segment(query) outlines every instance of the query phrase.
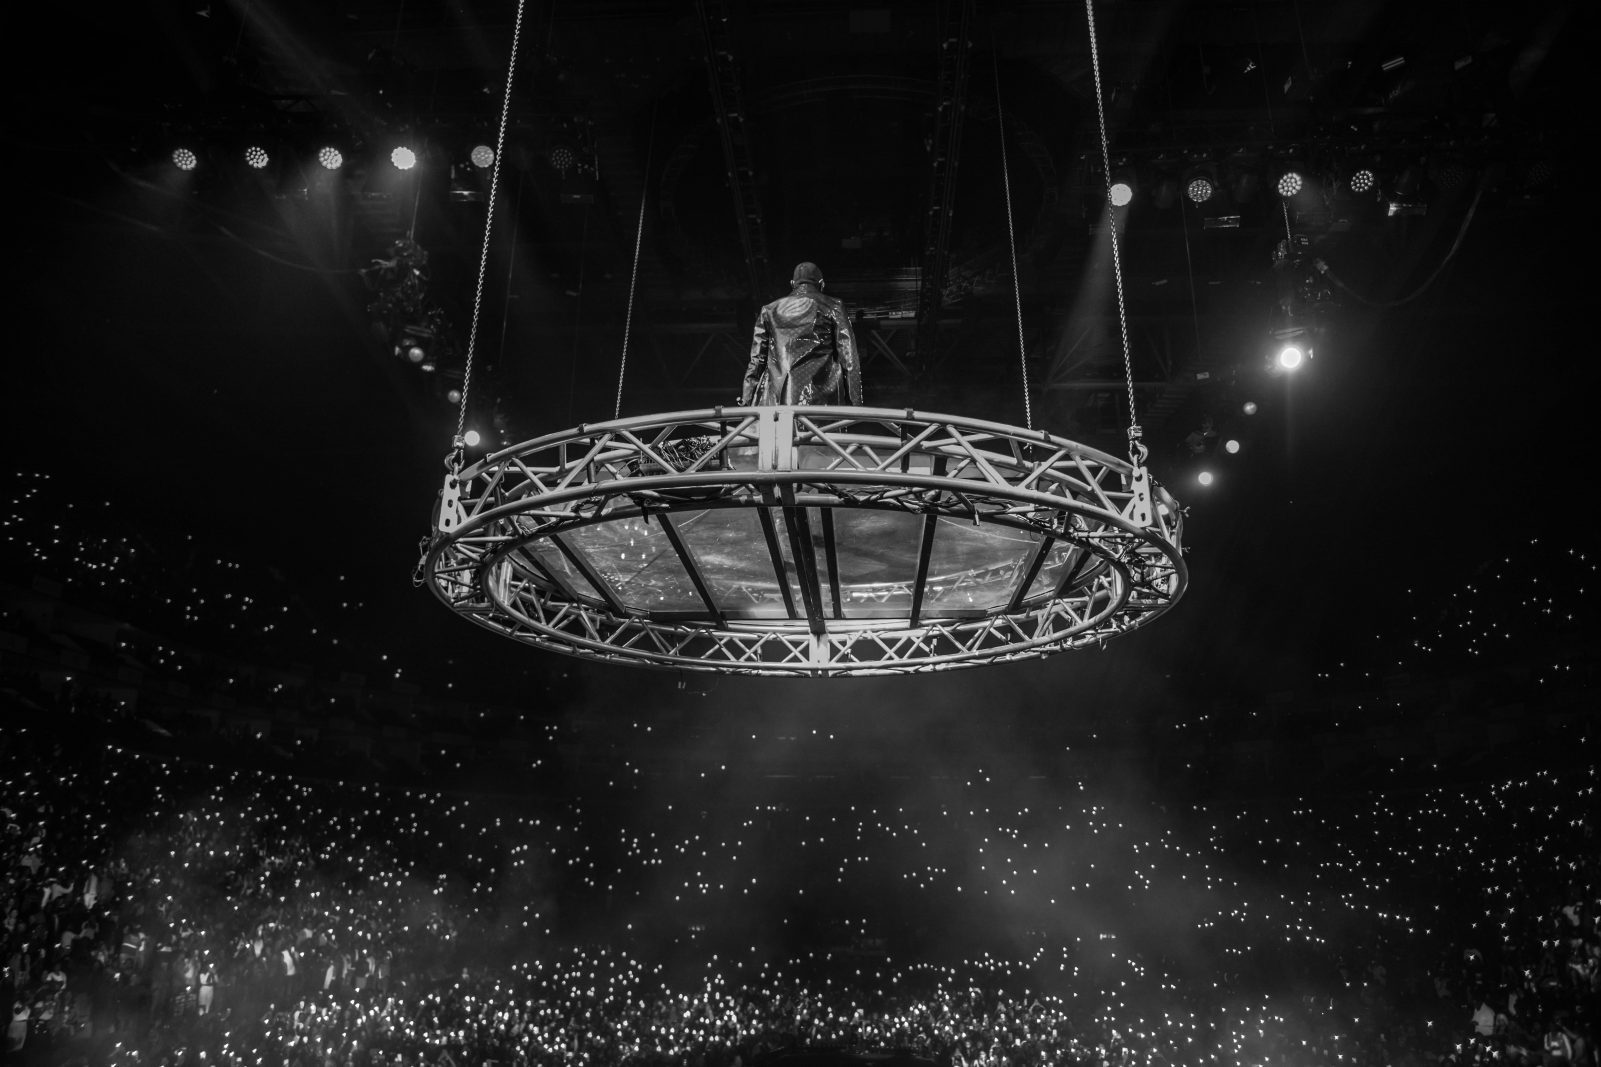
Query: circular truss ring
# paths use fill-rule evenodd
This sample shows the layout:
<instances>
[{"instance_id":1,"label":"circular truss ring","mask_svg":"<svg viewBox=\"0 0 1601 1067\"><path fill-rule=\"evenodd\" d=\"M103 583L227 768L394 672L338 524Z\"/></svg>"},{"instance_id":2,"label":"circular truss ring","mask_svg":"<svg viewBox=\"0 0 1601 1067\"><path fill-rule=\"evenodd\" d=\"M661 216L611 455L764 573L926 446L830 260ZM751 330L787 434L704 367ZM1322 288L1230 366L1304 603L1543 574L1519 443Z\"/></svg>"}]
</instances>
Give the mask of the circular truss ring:
<instances>
[{"instance_id":1,"label":"circular truss ring","mask_svg":"<svg viewBox=\"0 0 1601 1067\"><path fill-rule=\"evenodd\" d=\"M1049 433L966 418L901 410L836 407L722 407L615 420L543 436L499 451L445 479L424 564L427 583L447 606L474 622L527 645L598 660L672 669L750 675L833 676L918 673L1037 657L1095 644L1143 625L1172 607L1186 588L1180 508L1139 466Z\"/></svg>"}]
</instances>

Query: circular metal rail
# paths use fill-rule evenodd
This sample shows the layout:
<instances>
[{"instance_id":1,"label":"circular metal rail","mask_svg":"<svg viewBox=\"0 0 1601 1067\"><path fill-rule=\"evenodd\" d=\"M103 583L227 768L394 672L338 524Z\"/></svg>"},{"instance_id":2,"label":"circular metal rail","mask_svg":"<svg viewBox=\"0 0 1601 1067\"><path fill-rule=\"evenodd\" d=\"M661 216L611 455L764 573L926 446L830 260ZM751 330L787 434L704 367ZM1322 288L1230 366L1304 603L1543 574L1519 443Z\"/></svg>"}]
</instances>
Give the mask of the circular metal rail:
<instances>
[{"instance_id":1,"label":"circular metal rail","mask_svg":"<svg viewBox=\"0 0 1601 1067\"><path fill-rule=\"evenodd\" d=\"M622 419L552 434L507 448L445 478L422 568L427 583L454 612L525 644L593 659L673 669L754 675L837 676L925 672L1036 657L1096 643L1143 625L1175 604L1187 583L1179 505L1138 467L1100 451L1038 431L946 415L849 407L728 407Z\"/></svg>"}]
</instances>

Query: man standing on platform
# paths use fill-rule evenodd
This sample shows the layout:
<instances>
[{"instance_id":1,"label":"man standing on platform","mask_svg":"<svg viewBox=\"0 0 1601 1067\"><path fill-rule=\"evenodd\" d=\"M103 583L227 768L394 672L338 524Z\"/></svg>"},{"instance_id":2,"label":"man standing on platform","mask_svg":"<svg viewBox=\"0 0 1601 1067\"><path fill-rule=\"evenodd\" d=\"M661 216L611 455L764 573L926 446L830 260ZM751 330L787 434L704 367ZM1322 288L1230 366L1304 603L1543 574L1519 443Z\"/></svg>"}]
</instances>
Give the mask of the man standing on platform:
<instances>
[{"instance_id":1,"label":"man standing on platform","mask_svg":"<svg viewBox=\"0 0 1601 1067\"><path fill-rule=\"evenodd\" d=\"M802 262L793 271L790 294L763 306L757 317L750 360L744 378L740 405L861 405L861 379L859 358L848 315L841 301L825 294L823 274L814 263Z\"/></svg>"}]
</instances>

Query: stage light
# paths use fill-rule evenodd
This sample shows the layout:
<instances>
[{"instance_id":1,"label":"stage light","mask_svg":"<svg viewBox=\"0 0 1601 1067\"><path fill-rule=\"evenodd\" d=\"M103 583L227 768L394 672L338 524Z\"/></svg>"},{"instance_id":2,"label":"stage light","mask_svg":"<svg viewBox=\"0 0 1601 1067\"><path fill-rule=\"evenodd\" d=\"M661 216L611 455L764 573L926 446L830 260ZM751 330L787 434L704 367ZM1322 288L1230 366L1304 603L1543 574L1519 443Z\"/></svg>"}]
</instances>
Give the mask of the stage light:
<instances>
[{"instance_id":1,"label":"stage light","mask_svg":"<svg viewBox=\"0 0 1601 1067\"><path fill-rule=\"evenodd\" d=\"M495 160L495 149L486 144L480 144L471 149L470 160L473 165L480 169L487 169L492 166Z\"/></svg>"},{"instance_id":2,"label":"stage light","mask_svg":"<svg viewBox=\"0 0 1601 1067\"><path fill-rule=\"evenodd\" d=\"M1280 368L1287 371L1293 371L1299 368L1306 359L1306 351L1300 344L1291 342L1283 344L1278 352L1275 361Z\"/></svg>"},{"instance_id":3,"label":"stage light","mask_svg":"<svg viewBox=\"0 0 1601 1067\"><path fill-rule=\"evenodd\" d=\"M263 148L257 145L251 145L244 150L244 160L250 168L258 170L266 168L270 161L269 153Z\"/></svg>"},{"instance_id":4,"label":"stage light","mask_svg":"<svg viewBox=\"0 0 1601 1067\"><path fill-rule=\"evenodd\" d=\"M1371 169L1362 168L1353 172L1349 179L1349 187L1351 192L1357 194L1365 193L1373 189L1376 184L1376 175Z\"/></svg>"},{"instance_id":5,"label":"stage light","mask_svg":"<svg viewBox=\"0 0 1601 1067\"><path fill-rule=\"evenodd\" d=\"M481 436L477 430L467 430L463 436L463 440L466 445L470 447L475 447L481 442Z\"/></svg>"},{"instance_id":6,"label":"stage light","mask_svg":"<svg viewBox=\"0 0 1601 1067\"><path fill-rule=\"evenodd\" d=\"M1113 182L1109 187L1108 196L1110 203L1115 207L1125 207L1133 200L1133 188L1131 183L1125 179L1120 179Z\"/></svg>"},{"instance_id":7,"label":"stage light","mask_svg":"<svg viewBox=\"0 0 1601 1067\"><path fill-rule=\"evenodd\" d=\"M572 149L564 145L558 145L550 151L549 156L550 163L558 170L564 172L573 167L576 161L576 156Z\"/></svg>"},{"instance_id":8,"label":"stage light","mask_svg":"<svg viewBox=\"0 0 1601 1067\"><path fill-rule=\"evenodd\" d=\"M405 171L413 169L417 162L416 153L411 148L404 146L398 146L390 153L390 161L397 170Z\"/></svg>"},{"instance_id":9,"label":"stage light","mask_svg":"<svg viewBox=\"0 0 1601 1067\"><path fill-rule=\"evenodd\" d=\"M427 357L426 349L417 343L413 343L404 348L404 355L412 364L422 364Z\"/></svg>"},{"instance_id":10,"label":"stage light","mask_svg":"<svg viewBox=\"0 0 1601 1067\"><path fill-rule=\"evenodd\" d=\"M1300 192L1304 186L1304 178L1298 170L1290 169L1281 174L1276 183L1276 191L1282 198L1291 198Z\"/></svg>"},{"instance_id":11,"label":"stage light","mask_svg":"<svg viewBox=\"0 0 1601 1067\"><path fill-rule=\"evenodd\" d=\"M1214 475L1209 470L1201 470L1197 476L1197 483L1204 487L1208 487L1212 485L1214 481Z\"/></svg>"},{"instance_id":12,"label":"stage light","mask_svg":"<svg viewBox=\"0 0 1601 1067\"><path fill-rule=\"evenodd\" d=\"M1253 401L1248 401L1243 404L1242 409L1243 413L1248 416L1255 415L1258 410L1258 405Z\"/></svg>"},{"instance_id":13,"label":"stage light","mask_svg":"<svg viewBox=\"0 0 1601 1067\"><path fill-rule=\"evenodd\" d=\"M1186 194L1191 202L1198 205L1208 202L1215 194L1215 187L1211 179L1204 175L1198 175L1189 181L1186 188Z\"/></svg>"},{"instance_id":14,"label":"stage light","mask_svg":"<svg viewBox=\"0 0 1601 1067\"><path fill-rule=\"evenodd\" d=\"M1240 450L1241 446L1239 441L1235 439L1229 439L1224 444L1224 450L1229 454L1237 454Z\"/></svg>"},{"instance_id":15,"label":"stage light","mask_svg":"<svg viewBox=\"0 0 1601 1067\"><path fill-rule=\"evenodd\" d=\"M452 388L446 392L446 400L452 404L459 404L462 397L462 391L457 388Z\"/></svg>"},{"instance_id":16,"label":"stage light","mask_svg":"<svg viewBox=\"0 0 1601 1067\"><path fill-rule=\"evenodd\" d=\"M318 150L317 161L324 169L332 171L337 170L343 166L344 158L340 150L332 146L323 146Z\"/></svg>"},{"instance_id":17,"label":"stage light","mask_svg":"<svg viewBox=\"0 0 1601 1067\"><path fill-rule=\"evenodd\" d=\"M195 170L198 164L198 157L192 149L180 146L174 149L171 155L171 159L174 166L181 171L188 172Z\"/></svg>"}]
</instances>

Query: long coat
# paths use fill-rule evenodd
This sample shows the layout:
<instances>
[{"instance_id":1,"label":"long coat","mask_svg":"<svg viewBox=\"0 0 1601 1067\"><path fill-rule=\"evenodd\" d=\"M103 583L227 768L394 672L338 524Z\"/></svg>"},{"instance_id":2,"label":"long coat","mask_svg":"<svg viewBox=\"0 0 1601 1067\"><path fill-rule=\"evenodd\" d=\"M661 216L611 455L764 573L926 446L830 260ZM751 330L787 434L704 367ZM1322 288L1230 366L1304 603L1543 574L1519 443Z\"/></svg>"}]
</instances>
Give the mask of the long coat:
<instances>
[{"instance_id":1,"label":"long coat","mask_svg":"<svg viewBox=\"0 0 1601 1067\"><path fill-rule=\"evenodd\" d=\"M757 317L750 359L744 378L740 403L745 406L764 405L861 405L861 379L859 355L844 304L809 283L798 283L788 295L764 306Z\"/></svg>"}]
</instances>

